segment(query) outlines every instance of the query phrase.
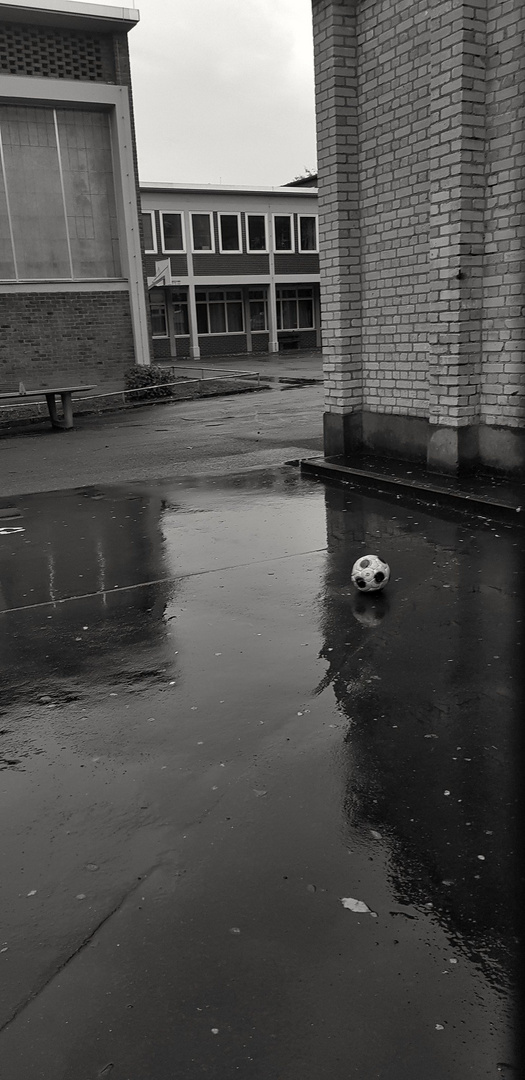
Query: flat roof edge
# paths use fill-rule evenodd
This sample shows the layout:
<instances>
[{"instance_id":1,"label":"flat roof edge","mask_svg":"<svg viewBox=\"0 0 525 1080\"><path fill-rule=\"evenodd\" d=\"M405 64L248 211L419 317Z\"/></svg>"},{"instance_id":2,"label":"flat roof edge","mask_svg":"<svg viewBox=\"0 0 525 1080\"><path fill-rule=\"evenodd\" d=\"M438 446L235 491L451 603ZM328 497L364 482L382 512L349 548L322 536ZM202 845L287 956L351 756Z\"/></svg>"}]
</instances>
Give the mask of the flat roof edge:
<instances>
[{"instance_id":1,"label":"flat roof edge","mask_svg":"<svg viewBox=\"0 0 525 1080\"><path fill-rule=\"evenodd\" d=\"M129 30L139 23L140 16L138 10L121 6L111 6L74 0L11 0L11 2L0 3L0 22L20 22L38 24L65 25L89 25L93 27L98 24L102 30L116 28Z\"/></svg>"},{"instance_id":2,"label":"flat roof edge","mask_svg":"<svg viewBox=\"0 0 525 1080\"><path fill-rule=\"evenodd\" d=\"M301 196L317 196L318 188L292 188L285 186L277 186L273 187L267 186L201 184L167 183L139 182L139 186L141 191L165 193L173 192L184 193L210 193L225 194L229 193L236 194L269 194L300 197Z\"/></svg>"}]
</instances>

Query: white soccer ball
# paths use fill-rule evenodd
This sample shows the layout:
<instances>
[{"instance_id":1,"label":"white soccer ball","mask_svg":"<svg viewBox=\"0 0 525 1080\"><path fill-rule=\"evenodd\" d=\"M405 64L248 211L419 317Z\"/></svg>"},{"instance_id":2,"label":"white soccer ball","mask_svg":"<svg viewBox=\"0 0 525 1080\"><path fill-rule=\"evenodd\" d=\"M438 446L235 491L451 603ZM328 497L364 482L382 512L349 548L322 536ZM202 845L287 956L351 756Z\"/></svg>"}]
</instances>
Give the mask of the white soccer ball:
<instances>
[{"instance_id":1,"label":"white soccer ball","mask_svg":"<svg viewBox=\"0 0 525 1080\"><path fill-rule=\"evenodd\" d=\"M383 589L389 581L390 573L390 569L387 563L378 556L373 554L369 554L360 557L355 563L352 569L351 576L352 582L359 592L368 592L377 591Z\"/></svg>"}]
</instances>

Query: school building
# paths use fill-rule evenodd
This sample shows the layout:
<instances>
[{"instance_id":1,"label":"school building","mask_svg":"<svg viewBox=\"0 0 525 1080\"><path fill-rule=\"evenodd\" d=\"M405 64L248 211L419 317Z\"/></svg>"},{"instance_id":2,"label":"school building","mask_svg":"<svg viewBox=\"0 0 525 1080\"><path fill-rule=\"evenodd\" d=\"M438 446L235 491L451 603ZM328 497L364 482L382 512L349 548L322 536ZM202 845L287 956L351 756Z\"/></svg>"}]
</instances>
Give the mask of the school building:
<instances>
[{"instance_id":1,"label":"school building","mask_svg":"<svg viewBox=\"0 0 525 1080\"><path fill-rule=\"evenodd\" d=\"M23 382L28 389L58 384L123 382L124 371L131 365L150 363L150 337L141 241L141 227L127 34L138 22L137 10L68 1L18 0L0 5L0 388L11 390Z\"/></svg>"},{"instance_id":2,"label":"school building","mask_svg":"<svg viewBox=\"0 0 525 1080\"><path fill-rule=\"evenodd\" d=\"M154 358L159 361L249 353L276 352L287 349L310 349L320 345L319 275L317 189L292 184L278 188L264 188L169 184L141 184L141 203Z\"/></svg>"}]
</instances>

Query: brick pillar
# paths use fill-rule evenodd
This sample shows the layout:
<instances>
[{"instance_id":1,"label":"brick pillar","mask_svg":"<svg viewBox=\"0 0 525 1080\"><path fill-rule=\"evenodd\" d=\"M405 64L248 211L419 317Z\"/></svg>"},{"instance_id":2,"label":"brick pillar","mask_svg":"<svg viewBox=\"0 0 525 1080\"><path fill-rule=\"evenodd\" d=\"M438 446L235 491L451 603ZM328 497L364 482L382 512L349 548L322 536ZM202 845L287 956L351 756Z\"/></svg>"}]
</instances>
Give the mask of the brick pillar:
<instances>
[{"instance_id":1,"label":"brick pillar","mask_svg":"<svg viewBox=\"0 0 525 1080\"><path fill-rule=\"evenodd\" d=\"M429 432L427 454L427 466L454 473L475 460L477 455L482 348L483 263L485 195L485 69L487 0L435 0L429 7L430 27L430 137L429 352Z\"/></svg>"},{"instance_id":2,"label":"brick pillar","mask_svg":"<svg viewBox=\"0 0 525 1080\"><path fill-rule=\"evenodd\" d=\"M362 444L362 366L358 143L357 14L358 0L312 0L314 32L319 199L322 334L325 387L324 444L325 456L346 455Z\"/></svg>"}]
</instances>

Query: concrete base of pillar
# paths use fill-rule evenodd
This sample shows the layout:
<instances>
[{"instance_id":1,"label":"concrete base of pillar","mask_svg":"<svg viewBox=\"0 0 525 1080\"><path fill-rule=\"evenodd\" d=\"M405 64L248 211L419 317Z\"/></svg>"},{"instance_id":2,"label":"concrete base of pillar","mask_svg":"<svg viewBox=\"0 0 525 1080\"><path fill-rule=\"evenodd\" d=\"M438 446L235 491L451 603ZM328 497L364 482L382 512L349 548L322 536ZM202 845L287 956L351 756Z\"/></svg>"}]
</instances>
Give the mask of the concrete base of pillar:
<instances>
[{"instance_id":1,"label":"concrete base of pillar","mask_svg":"<svg viewBox=\"0 0 525 1080\"><path fill-rule=\"evenodd\" d=\"M190 352L190 358L195 359L200 359L200 355L201 355L199 346L191 346L190 344L189 354Z\"/></svg>"},{"instance_id":2,"label":"concrete base of pillar","mask_svg":"<svg viewBox=\"0 0 525 1080\"><path fill-rule=\"evenodd\" d=\"M268 344L268 352L271 353L277 353L279 350L279 342L270 340Z\"/></svg>"},{"instance_id":3,"label":"concrete base of pillar","mask_svg":"<svg viewBox=\"0 0 525 1080\"><path fill-rule=\"evenodd\" d=\"M448 427L440 425L436 426L429 424L427 450L427 469L444 473L455 474L473 467L479 462L479 451L478 426Z\"/></svg>"},{"instance_id":4,"label":"concrete base of pillar","mask_svg":"<svg viewBox=\"0 0 525 1080\"><path fill-rule=\"evenodd\" d=\"M344 456L349 457L362 450L362 413L358 411L346 414L325 412L323 420L324 428L324 452L326 457Z\"/></svg>"}]
</instances>

